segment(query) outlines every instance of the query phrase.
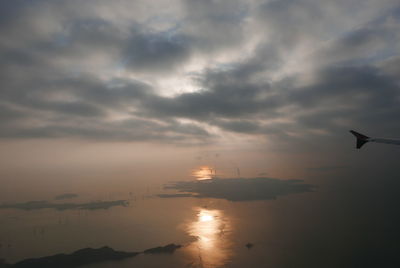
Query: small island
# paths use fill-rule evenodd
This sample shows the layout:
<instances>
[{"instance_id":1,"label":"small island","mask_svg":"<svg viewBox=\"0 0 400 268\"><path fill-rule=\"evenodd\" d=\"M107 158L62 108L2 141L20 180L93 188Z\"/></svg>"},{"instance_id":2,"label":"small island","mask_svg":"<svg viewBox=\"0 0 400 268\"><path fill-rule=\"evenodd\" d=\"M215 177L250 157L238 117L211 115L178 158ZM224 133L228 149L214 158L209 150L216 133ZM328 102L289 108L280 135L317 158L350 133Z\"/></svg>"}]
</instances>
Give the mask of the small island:
<instances>
[{"instance_id":1,"label":"small island","mask_svg":"<svg viewBox=\"0 0 400 268\"><path fill-rule=\"evenodd\" d=\"M170 254L174 253L174 251L182 247L181 245L169 244L168 245L161 247L157 247L145 250L143 253L146 254Z\"/></svg>"},{"instance_id":2,"label":"small island","mask_svg":"<svg viewBox=\"0 0 400 268\"><path fill-rule=\"evenodd\" d=\"M95 249L91 248L86 248L78 250L70 254L59 254L38 258L25 259L14 264L7 264L4 260L0 260L0 268L69 268L101 262L108 261L116 261L134 257L140 254L173 254L174 251L182 247L181 245L171 244L148 249L141 252L131 252L117 251L107 246Z\"/></svg>"},{"instance_id":3,"label":"small island","mask_svg":"<svg viewBox=\"0 0 400 268\"><path fill-rule=\"evenodd\" d=\"M100 262L114 260L120 260L138 255L140 253L134 252L130 252L116 251L109 247L105 246L97 249L90 248L86 248L78 250L70 254L56 254L56 255L39 258L33 258L24 260L8 266L14 268L31 268L35 267L48 268L52 268L56 267L61 268L74 267Z\"/></svg>"}]
</instances>

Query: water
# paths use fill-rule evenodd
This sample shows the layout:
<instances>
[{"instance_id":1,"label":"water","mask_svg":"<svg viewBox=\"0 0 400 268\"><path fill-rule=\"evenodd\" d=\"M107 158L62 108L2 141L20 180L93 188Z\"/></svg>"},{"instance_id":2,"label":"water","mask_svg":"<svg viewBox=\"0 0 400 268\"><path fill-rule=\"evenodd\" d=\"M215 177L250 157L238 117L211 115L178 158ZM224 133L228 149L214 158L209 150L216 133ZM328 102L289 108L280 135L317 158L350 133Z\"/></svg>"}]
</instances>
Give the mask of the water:
<instances>
[{"instance_id":1,"label":"water","mask_svg":"<svg viewBox=\"0 0 400 268\"><path fill-rule=\"evenodd\" d=\"M377 265L384 260L390 264L396 262L399 236L397 210L398 196L395 190L396 181L387 179L320 180L308 181L317 186L316 191L279 196L275 199L252 201L229 201L224 199L187 197L171 198L158 198L157 194L171 192L162 188L166 180L132 181L114 178L111 184L98 180L95 187L89 187L90 183L73 181L67 192L74 192L79 197L62 200L53 200L66 186L50 187L48 181L43 185L35 180L36 191L28 191L29 187L19 193L27 194L2 199L3 203L23 202L31 200L47 200L53 203L85 203L95 201L127 200L128 205L93 210L77 209L66 210L46 209L32 210L0 209L0 257L12 263L25 259L72 252L82 248L108 246L116 250L139 252L147 249L172 243L184 246L173 254L141 255L121 261L104 262L85 266L91 267L207 267L355 267ZM251 248L245 247L248 243L253 244ZM197 179L189 176L187 180Z\"/></svg>"}]
</instances>

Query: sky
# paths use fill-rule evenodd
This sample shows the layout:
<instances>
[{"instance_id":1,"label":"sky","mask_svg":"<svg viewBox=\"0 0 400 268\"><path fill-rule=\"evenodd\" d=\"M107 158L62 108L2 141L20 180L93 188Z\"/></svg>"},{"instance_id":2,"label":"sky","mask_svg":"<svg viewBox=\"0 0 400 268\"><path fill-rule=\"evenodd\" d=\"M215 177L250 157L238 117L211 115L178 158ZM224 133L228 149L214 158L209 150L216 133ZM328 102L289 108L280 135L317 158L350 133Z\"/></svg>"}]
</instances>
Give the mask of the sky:
<instances>
[{"instance_id":1,"label":"sky","mask_svg":"<svg viewBox=\"0 0 400 268\"><path fill-rule=\"evenodd\" d=\"M0 92L0 137L2 170L44 166L92 166L130 164L141 159L149 164L191 159L208 153L228 156L243 169L252 169L252 163L266 164L261 159L268 159L268 172L276 177L295 177L299 172L287 172L287 165L308 171L344 169L350 159L359 163L374 163L373 155L385 155L389 163L398 152L371 144L364 154L355 155L353 138L347 130L354 129L367 135L399 137L400 93L400 5L394 0L315 1L311 0L289 1L224 0L106 1L17 0L1 2L0 73L2 84ZM252 173L265 171L260 168Z\"/></svg>"}]
</instances>

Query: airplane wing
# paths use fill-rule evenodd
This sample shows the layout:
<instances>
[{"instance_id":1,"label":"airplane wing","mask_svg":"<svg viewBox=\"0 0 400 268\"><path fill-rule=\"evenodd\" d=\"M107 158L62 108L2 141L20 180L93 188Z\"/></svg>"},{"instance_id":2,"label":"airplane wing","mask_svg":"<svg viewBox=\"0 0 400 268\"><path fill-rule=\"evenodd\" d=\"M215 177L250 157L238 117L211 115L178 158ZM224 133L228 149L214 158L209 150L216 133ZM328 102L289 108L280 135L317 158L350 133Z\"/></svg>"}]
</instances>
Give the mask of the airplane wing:
<instances>
[{"instance_id":1,"label":"airplane wing","mask_svg":"<svg viewBox=\"0 0 400 268\"><path fill-rule=\"evenodd\" d=\"M350 130L350 131L356 138L356 148L359 149L366 143L368 142L372 142L389 144L400 145L400 140L392 139L376 138L372 138L364 135L353 130Z\"/></svg>"}]
</instances>

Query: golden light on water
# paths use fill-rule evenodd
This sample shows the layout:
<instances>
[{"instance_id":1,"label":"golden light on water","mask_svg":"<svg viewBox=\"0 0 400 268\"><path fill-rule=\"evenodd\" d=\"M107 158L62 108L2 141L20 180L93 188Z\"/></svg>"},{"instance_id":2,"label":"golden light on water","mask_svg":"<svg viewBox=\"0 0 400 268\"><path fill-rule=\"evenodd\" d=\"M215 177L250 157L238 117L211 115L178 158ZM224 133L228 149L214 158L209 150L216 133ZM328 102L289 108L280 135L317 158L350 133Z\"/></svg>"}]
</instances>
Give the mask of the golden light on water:
<instances>
[{"instance_id":1,"label":"golden light on water","mask_svg":"<svg viewBox=\"0 0 400 268\"><path fill-rule=\"evenodd\" d=\"M200 215L199 218L200 222L203 222L210 221L214 220L214 216L210 215Z\"/></svg>"},{"instance_id":2,"label":"golden light on water","mask_svg":"<svg viewBox=\"0 0 400 268\"><path fill-rule=\"evenodd\" d=\"M198 180L206 180L211 179L215 176L216 170L208 166L203 166L193 171L193 176Z\"/></svg>"},{"instance_id":3,"label":"golden light on water","mask_svg":"<svg viewBox=\"0 0 400 268\"><path fill-rule=\"evenodd\" d=\"M231 254L229 247L230 243L229 236L231 230L230 223L220 210L212 210L204 208L197 208L197 218L187 226L187 232L192 236L196 237L196 241L189 246L191 253L199 261L199 266L208 268L219 267L228 261Z\"/></svg>"}]
</instances>

